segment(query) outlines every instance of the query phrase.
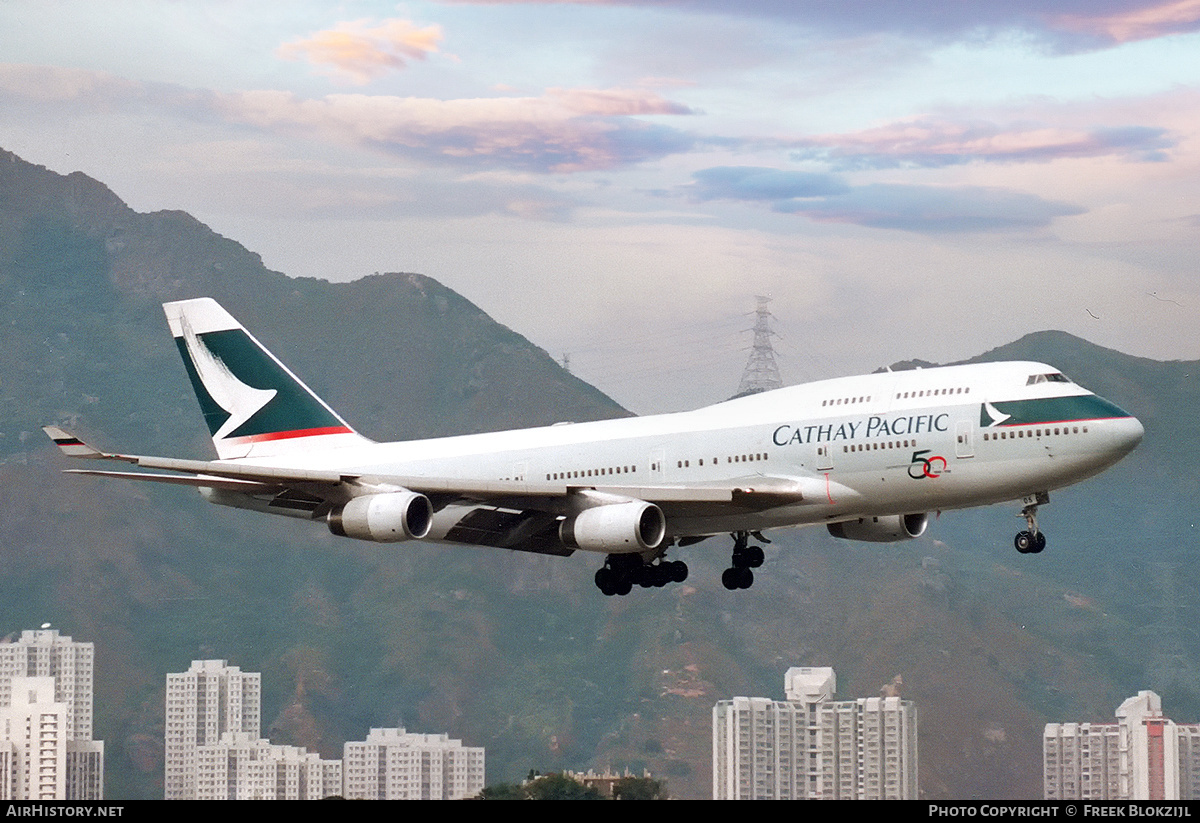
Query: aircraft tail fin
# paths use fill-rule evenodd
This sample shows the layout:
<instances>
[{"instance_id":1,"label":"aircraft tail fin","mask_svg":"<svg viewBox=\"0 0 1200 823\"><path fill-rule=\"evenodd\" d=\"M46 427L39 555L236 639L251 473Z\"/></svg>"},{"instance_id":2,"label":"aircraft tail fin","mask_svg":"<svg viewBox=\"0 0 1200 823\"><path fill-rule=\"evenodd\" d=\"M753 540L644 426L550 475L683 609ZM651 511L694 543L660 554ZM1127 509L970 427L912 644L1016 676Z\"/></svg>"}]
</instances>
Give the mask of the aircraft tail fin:
<instances>
[{"instance_id":1,"label":"aircraft tail fin","mask_svg":"<svg viewBox=\"0 0 1200 823\"><path fill-rule=\"evenodd\" d=\"M166 317L221 460L249 456L273 456L320 448L370 443L355 431L212 298L201 298L163 304Z\"/></svg>"}]
</instances>

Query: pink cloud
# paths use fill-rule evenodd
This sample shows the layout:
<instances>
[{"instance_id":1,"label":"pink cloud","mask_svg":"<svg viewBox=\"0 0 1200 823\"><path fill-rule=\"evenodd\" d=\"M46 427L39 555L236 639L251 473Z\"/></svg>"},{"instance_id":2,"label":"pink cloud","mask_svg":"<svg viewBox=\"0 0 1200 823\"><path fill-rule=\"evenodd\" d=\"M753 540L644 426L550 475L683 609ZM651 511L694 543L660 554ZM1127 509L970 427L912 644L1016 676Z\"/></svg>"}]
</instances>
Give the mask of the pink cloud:
<instances>
[{"instance_id":1,"label":"pink cloud","mask_svg":"<svg viewBox=\"0 0 1200 823\"><path fill-rule=\"evenodd\" d=\"M1058 15L1049 18L1051 25L1071 31L1103 37L1119 43L1148 39L1176 33L1200 29L1200 0L1170 0L1166 2L1107 15L1073 14Z\"/></svg>"},{"instance_id":2,"label":"pink cloud","mask_svg":"<svg viewBox=\"0 0 1200 823\"><path fill-rule=\"evenodd\" d=\"M633 89L573 89L551 88L545 94L558 105L575 113L605 116L622 116L669 114L674 115L694 113L690 108L666 99L652 92Z\"/></svg>"},{"instance_id":3,"label":"pink cloud","mask_svg":"<svg viewBox=\"0 0 1200 823\"><path fill-rule=\"evenodd\" d=\"M405 68L408 60L424 60L429 54L438 52L438 45L443 38L441 27L436 25L419 28L409 20L389 19L372 26L367 20L340 22L333 29L316 32L308 38L281 45L276 53L282 59L303 60L326 70L334 76L361 85L388 72Z\"/></svg>"},{"instance_id":4,"label":"pink cloud","mask_svg":"<svg viewBox=\"0 0 1200 823\"><path fill-rule=\"evenodd\" d=\"M649 92L621 90L551 89L542 97L502 97L447 100L358 94L331 95L318 99L301 99L288 92L260 91L221 96L218 106L225 118L267 129L316 134L393 153L479 165L499 165L539 171L566 172L610 168L658 157L690 147L693 139L673 129L630 119L633 114L684 114L690 109Z\"/></svg>"},{"instance_id":5,"label":"pink cloud","mask_svg":"<svg viewBox=\"0 0 1200 823\"><path fill-rule=\"evenodd\" d=\"M1086 128L1038 123L999 124L979 120L965 121L919 117L853 133L818 135L798 141L801 157L827 160L842 166L873 168L901 166L935 167L974 162L1035 162L1074 157L1118 156L1142 160L1164 160L1163 150L1176 144L1163 128L1142 125Z\"/></svg>"}]
</instances>

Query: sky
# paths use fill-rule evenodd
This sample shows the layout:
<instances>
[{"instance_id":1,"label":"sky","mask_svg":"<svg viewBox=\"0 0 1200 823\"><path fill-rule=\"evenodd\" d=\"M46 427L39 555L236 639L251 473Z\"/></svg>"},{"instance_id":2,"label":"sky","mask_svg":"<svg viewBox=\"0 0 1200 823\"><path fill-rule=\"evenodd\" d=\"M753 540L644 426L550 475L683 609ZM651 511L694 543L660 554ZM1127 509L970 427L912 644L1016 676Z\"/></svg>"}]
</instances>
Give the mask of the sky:
<instances>
[{"instance_id":1,"label":"sky","mask_svg":"<svg viewBox=\"0 0 1200 823\"><path fill-rule=\"evenodd\" d=\"M1040 329L1062 329L1098 344L1155 360L1200 358L1200 0L657 0L373 2L8 1L0 5L0 147L61 173L80 170L106 184L136 210L183 209L286 274L346 281L386 270L425 273L456 290L636 413L682 410L734 394L750 350L756 295L769 296L778 362L786 384L864 372L906 358L947 362L972 356Z\"/></svg>"}]
</instances>

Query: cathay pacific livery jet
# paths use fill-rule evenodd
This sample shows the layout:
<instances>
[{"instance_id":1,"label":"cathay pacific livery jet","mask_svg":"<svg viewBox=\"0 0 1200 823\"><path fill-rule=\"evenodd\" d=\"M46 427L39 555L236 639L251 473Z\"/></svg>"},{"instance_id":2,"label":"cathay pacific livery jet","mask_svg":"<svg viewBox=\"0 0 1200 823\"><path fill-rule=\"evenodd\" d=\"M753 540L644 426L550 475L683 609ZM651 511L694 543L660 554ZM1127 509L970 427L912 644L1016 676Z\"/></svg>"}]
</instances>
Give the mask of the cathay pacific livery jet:
<instances>
[{"instance_id":1,"label":"cathay pacific livery jet","mask_svg":"<svg viewBox=\"0 0 1200 823\"><path fill-rule=\"evenodd\" d=\"M54 425L44 429L67 456L127 462L148 471L72 470L79 473L195 486L212 503L323 522L336 535L377 542L434 541L566 556L583 549L606 556L594 580L604 595L627 594L633 585L658 586L687 579L687 565L666 555L718 534L733 536L732 559L721 580L727 589L748 588L764 558L762 530L821 523L837 538L898 542L924 533L932 512L1018 500L1027 526L1014 537L1019 552L1040 553L1047 542L1035 516L1052 491L1107 470L1137 446L1144 433L1139 420L1043 363L1001 362L839 378L749 395L689 412L395 443L375 443L359 434L213 300L205 298L164 304L167 320L211 433L218 459L210 461L103 453Z\"/></svg>"}]
</instances>

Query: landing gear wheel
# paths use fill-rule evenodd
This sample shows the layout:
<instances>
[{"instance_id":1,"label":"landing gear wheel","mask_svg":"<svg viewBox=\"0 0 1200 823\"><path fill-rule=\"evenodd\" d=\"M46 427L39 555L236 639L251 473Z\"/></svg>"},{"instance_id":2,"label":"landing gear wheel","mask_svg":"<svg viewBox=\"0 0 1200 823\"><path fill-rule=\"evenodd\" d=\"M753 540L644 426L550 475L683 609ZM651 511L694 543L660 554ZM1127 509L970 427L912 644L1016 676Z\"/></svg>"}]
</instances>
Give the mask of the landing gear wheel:
<instances>
[{"instance_id":1,"label":"landing gear wheel","mask_svg":"<svg viewBox=\"0 0 1200 823\"><path fill-rule=\"evenodd\" d=\"M765 557L762 547L749 545L750 532L741 531L732 533L734 544L731 560L731 567L722 574L722 583L728 590L744 589L749 588L753 583L754 576L751 569L760 567L764 563ZM766 540L760 534L755 533L755 537Z\"/></svg>"},{"instance_id":2,"label":"landing gear wheel","mask_svg":"<svg viewBox=\"0 0 1200 823\"><path fill-rule=\"evenodd\" d=\"M757 568L761 566L766 558L762 547L758 546L748 546L744 552L744 565L749 568Z\"/></svg>"},{"instance_id":3,"label":"landing gear wheel","mask_svg":"<svg viewBox=\"0 0 1200 823\"><path fill-rule=\"evenodd\" d=\"M1014 540L1014 545L1019 553L1039 553L1043 551L1046 545L1046 538L1043 532L1032 533L1024 530L1017 534Z\"/></svg>"},{"instance_id":4,"label":"landing gear wheel","mask_svg":"<svg viewBox=\"0 0 1200 823\"><path fill-rule=\"evenodd\" d=\"M598 589L606 596L611 596L616 594L616 575L613 570L603 567L595 573L595 583Z\"/></svg>"},{"instance_id":5,"label":"landing gear wheel","mask_svg":"<svg viewBox=\"0 0 1200 823\"><path fill-rule=\"evenodd\" d=\"M670 582L681 583L687 579L689 570L686 563L682 561L674 561L668 564L670 571Z\"/></svg>"},{"instance_id":6,"label":"landing gear wheel","mask_svg":"<svg viewBox=\"0 0 1200 823\"><path fill-rule=\"evenodd\" d=\"M727 590L748 589L753 583L753 573L749 568L739 567L732 567L725 570L722 575L722 583Z\"/></svg>"},{"instance_id":7,"label":"landing gear wheel","mask_svg":"<svg viewBox=\"0 0 1200 823\"><path fill-rule=\"evenodd\" d=\"M622 596L628 594L632 588L632 582L629 569L621 567L612 567L607 565L597 570L594 578L597 588L606 596L618 595Z\"/></svg>"},{"instance_id":8,"label":"landing gear wheel","mask_svg":"<svg viewBox=\"0 0 1200 823\"><path fill-rule=\"evenodd\" d=\"M596 587L606 596L627 595L635 584L644 588L661 587L673 582L684 582L688 576L688 567L683 561L668 561L662 557L655 563L645 563L640 555L633 554L611 554L607 558L604 566L596 572L594 578Z\"/></svg>"},{"instance_id":9,"label":"landing gear wheel","mask_svg":"<svg viewBox=\"0 0 1200 823\"><path fill-rule=\"evenodd\" d=\"M1037 502L1031 503L1023 508L1020 515L1026 519L1027 529L1019 532L1014 539L1014 545L1018 552L1023 554L1030 553L1039 553L1043 551L1046 545L1046 536L1038 529L1036 516L1039 504L1046 503L1049 499L1047 494L1042 493L1037 496Z\"/></svg>"}]
</instances>

